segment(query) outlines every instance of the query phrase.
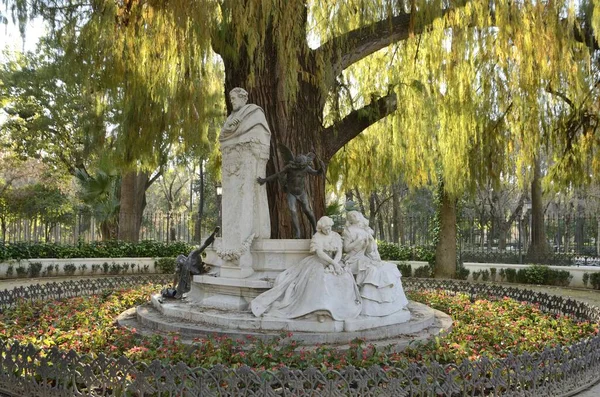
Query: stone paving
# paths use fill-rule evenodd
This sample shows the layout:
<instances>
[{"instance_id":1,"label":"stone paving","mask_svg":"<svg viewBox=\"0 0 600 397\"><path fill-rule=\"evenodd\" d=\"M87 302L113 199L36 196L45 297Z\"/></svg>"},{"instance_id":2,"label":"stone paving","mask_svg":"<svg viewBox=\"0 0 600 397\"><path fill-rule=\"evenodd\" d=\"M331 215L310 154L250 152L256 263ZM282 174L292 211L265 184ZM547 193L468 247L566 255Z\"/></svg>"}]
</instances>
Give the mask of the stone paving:
<instances>
[{"instance_id":1,"label":"stone paving","mask_svg":"<svg viewBox=\"0 0 600 397\"><path fill-rule=\"evenodd\" d=\"M600 307L600 290L566 288L549 286L520 285L509 284L504 284L546 293L570 298L586 302L595 306ZM67 280L73 281L92 278L97 278L101 276L77 276L68 278L57 278L51 277L32 279L24 279L0 280L0 290L11 289L17 287L23 287L32 284L43 284L53 282L61 282ZM600 397L600 382L599 383L575 395L578 397Z\"/></svg>"}]
</instances>

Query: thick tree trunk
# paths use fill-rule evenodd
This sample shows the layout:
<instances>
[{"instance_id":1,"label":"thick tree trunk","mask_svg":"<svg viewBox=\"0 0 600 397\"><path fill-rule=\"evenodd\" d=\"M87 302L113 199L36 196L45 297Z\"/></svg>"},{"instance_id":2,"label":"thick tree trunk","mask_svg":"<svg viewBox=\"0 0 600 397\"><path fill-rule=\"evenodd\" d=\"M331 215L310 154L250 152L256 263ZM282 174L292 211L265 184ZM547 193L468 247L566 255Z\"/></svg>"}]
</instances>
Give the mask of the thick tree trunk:
<instances>
[{"instance_id":1,"label":"thick tree trunk","mask_svg":"<svg viewBox=\"0 0 600 397\"><path fill-rule=\"evenodd\" d=\"M531 215L531 243L528 250L527 257L527 261L535 262L551 253L550 247L547 241L544 224L544 213L542 197L541 175L540 160L536 159L534 166L534 173L531 185L531 200L532 204Z\"/></svg>"},{"instance_id":2,"label":"thick tree trunk","mask_svg":"<svg viewBox=\"0 0 600 397\"><path fill-rule=\"evenodd\" d=\"M600 218L597 218L597 228L596 243L596 247L597 251L596 252L599 257L600 255Z\"/></svg>"},{"instance_id":3,"label":"thick tree trunk","mask_svg":"<svg viewBox=\"0 0 600 397\"><path fill-rule=\"evenodd\" d=\"M404 238L400 239L400 232L403 230L402 225L402 218L400 208L400 191L399 184L395 183L392 187L393 191L393 195L392 204L393 208L392 210L393 214L392 216L393 220L392 237L393 242L397 244L399 243L403 245L404 243Z\"/></svg>"},{"instance_id":4,"label":"thick tree trunk","mask_svg":"<svg viewBox=\"0 0 600 397\"><path fill-rule=\"evenodd\" d=\"M377 229L376 204L376 199L375 194L374 192L370 194L369 199L369 224L371 228L376 232L375 236L377 239L377 235L378 227Z\"/></svg>"},{"instance_id":5,"label":"thick tree trunk","mask_svg":"<svg viewBox=\"0 0 600 397\"><path fill-rule=\"evenodd\" d=\"M135 242L139 240L139 236L143 211L146 203L145 194L149 175L145 172L128 171L123 175L121 185L119 223L119 240Z\"/></svg>"},{"instance_id":6,"label":"thick tree trunk","mask_svg":"<svg viewBox=\"0 0 600 397\"><path fill-rule=\"evenodd\" d=\"M456 274L456 259L457 255L456 246L456 200L452 199L444 192L441 198L441 202L440 215L439 219L440 223L439 237L436 249L435 278L454 278Z\"/></svg>"},{"instance_id":7,"label":"thick tree trunk","mask_svg":"<svg viewBox=\"0 0 600 397\"><path fill-rule=\"evenodd\" d=\"M204 160L201 160L200 164L199 177L199 197L197 217L195 222L194 239L195 242L201 243L202 226L204 203L205 199L204 198Z\"/></svg>"},{"instance_id":8,"label":"thick tree trunk","mask_svg":"<svg viewBox=\"0 0 600 397\"><path fill-rule=\"evenodd\" d=\"M584 229L585 223L584 212L583 199L578 196L576 210L577 211L575 227L575 249L577 254L582 254L584 250Z\"/></svg>"}]
</instances>

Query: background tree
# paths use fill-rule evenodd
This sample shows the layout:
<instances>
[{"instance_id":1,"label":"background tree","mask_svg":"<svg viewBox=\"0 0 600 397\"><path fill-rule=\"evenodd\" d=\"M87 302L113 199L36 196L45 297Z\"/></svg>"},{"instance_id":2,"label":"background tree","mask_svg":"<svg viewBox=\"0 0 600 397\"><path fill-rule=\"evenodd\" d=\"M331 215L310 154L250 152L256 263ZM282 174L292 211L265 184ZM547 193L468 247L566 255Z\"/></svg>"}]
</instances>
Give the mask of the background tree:
<instances>
[{"instance_id":1,"label":"background tree","mask_svg":"<svg viewBox=\"0 0 600 397\"><path fill-rule=\"evenodd\" d=\"M444 183L442 224L455 218L457 197L472 189L473 181L488 177L497 179L505 165L502 159L516 158L518 178L528 178L538 149L545 144L555 150L565 129L542 129L543 124L553 125L557 115L547 110L547 87L568 96L585 96L590 91L589 70L590 49L583 41L590 25L580 21L578 11L567 1L550 2L460 1L451 3L423 1L401 2L353 0L343 3L296 0L174 1L167 3L126 1L118 3L101 1L80 9L68 1L35 1L34 9L51 19L59 15L67 23L54 25L80 74L90 76L96 91L112 94L122 111L118 137L118 158L138 171L153 162L164 136L190 136L192 119L201 124L206 115L207 72L210 46L222 57L225 70L225 92L238 85L249 90L250 100L263 107L272 130L273 155L268 174L281 170L283 160L275 149L281 142L297 153L315 152L325 163L367 128L372 127L371 141L381 141L375 156L369 156L374 146L366 145L365 161L373 159L376 165L385 165L392 180L401 173L412 186L436 183L438 170ZM291 236L291 226L283 192L276 186L269 186L273 238ZM323 214L325 202L325 182L315 178L309 183L317 217ZM449 261L438 266L440 276L454 274L453 254L443 255ZM584 133L570 139L571 143L586 140ZM598 144L590 138L588 152ZM579 156L572 144L567 146L574 156ZM393 114L385 123L376 123ZM593 8L582 8L589 15Z\"/></svg>"}]
</instances>

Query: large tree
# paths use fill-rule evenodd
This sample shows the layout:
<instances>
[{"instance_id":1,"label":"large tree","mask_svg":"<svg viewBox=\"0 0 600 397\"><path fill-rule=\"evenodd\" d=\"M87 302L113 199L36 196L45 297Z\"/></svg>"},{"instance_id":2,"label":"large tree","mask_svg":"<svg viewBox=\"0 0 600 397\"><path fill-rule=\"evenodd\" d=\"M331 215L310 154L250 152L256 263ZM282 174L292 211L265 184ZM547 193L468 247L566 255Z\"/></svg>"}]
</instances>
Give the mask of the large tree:
<instances>
[{"instance_id":1,"label":"large tree","mask_svg":"<svg viewBox=\"0 0 600 397\"><path fill-rule=\"evenodd\" d=\"M556 129L545 135L540 128L547 102L546 89L583 95L589 90L589 47L580 41L592 37L590 24L582 23L570 1L432 1L426 0L396 1L350 0L346 1L254 0L95 1L82 7L65 0L34 0L35 10L51 20L73 22L53 25L69 50L96 89L117 92L123 99L120 158L137 172L150 162L161 137L177 135L193 137L191 124L205 122L209 87L213 80L207 72L211 48L222 57L225 70L225 93L237 85L248 89L251 101L263 107L272 130L272 158L268 166L268 174L280 170L284 161L276 147L282 143L297 153L313 151L327 165L337 152L368 128L375 132L361 157L362 172L369 174L369 168L384 167L389 175L402 173L416 184L432 183L438 171L442 178L447 211L454 211L456 198L483 174L497 178L502 170L496 155L518 150L519 170L527 175L540 146L562 132ZM291 225L284 194L278 186L272 184L269 189L273 237L290 237ZM313 177L308 184L317 216L323 215L325 200L325 180ZM378 121L391 116L384 129ZM450 267L439 274L452 275Z\"/></svg>"}]
</instances>

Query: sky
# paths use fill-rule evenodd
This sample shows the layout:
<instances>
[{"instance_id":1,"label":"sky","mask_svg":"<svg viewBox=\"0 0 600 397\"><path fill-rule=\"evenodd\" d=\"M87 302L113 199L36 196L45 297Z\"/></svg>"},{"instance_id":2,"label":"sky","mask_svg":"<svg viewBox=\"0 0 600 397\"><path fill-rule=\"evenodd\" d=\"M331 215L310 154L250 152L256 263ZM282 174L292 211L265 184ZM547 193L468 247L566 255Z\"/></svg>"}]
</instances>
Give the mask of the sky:
<instances>
[{"instance_id":1,"label":"sky","mask_svg":"<svg viewBox=\"0 0 600 397\"><path fill-rule=\"evenodd\" d=\"M27 24L25 42L21 37L17 25L12 22L9 17L9 22L6 24L0 24L0 62L2 62L6 59L5 50L12 51L35 51L36 45L40 37L44 34L45 26L41 19L34 19Z\"/></svg>"}]
</instances>

